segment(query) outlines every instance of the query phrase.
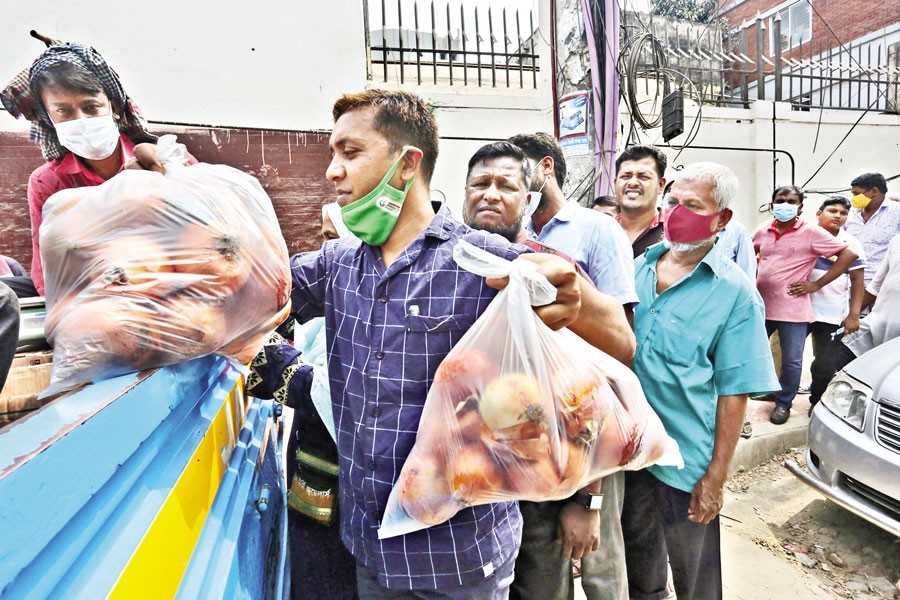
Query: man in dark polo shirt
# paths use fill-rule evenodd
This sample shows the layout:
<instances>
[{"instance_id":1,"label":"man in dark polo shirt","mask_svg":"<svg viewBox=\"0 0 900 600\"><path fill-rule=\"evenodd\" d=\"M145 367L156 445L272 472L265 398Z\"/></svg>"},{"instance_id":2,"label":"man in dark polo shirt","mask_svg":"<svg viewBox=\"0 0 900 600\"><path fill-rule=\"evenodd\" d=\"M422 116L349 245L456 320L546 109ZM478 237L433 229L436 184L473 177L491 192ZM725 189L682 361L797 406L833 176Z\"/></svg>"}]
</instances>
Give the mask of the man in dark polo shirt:
<instances>
[{"instance_id":1,"label":"man in dark polo shirt","mask_svg":"<svg viewBox=\"0 0 900 600\"><path fill-rule=\"evenodd\" d=\"M615 190L620 212L617 219L627 235L632 245L634 257L642 255L647 248L663 240L663 224L657 200L665 185L666 156L654 146L636 145L625 149L616 160L616 171Z\"/></svg>"}]
</instances>

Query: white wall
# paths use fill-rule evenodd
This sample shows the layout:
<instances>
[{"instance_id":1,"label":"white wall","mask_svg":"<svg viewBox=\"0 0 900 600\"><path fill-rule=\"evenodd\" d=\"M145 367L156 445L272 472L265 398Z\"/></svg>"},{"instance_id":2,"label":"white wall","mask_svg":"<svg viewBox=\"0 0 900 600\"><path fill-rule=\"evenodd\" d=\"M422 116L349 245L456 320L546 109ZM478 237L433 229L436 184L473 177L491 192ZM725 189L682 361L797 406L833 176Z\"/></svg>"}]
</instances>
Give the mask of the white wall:
<instances>
[{"instance_id":1,"label":"white wall","mask_svg":"<svg viewBox=\"0 0 900 600\"><path fill-rule=\"evenodd\" d=\"M366 78L362 3L358 0L260 0L254 3L157 1L152 7L91 0L69 5L44 0L9 2L0 25L0 83L30 64L43 47L27 35L30 28L60 39L86 41L99 49L122 76L127 89L152 121L301 130L331 129L330 107L339 94L372 85ZM551 131L553 123L549 73L549 2L540 2L538 48L543 66L537 91L499 88L405 86L434 102L443 142L432 187L442 192L456 214L460 214L467 159L481 144L524 131ZM819 189L846 188L853 176L865 171L879 171L888 176L900 173L900 116L869 113L819 174L805 187ZM803 184L848 131L860 112L828 111L821 113L791 111L787 104L777 104L774 145L791 153L796 161L796 183ZM749 109L703 108L703 121L695 145L764 148L773 147L772 102L754 102ZM687 149L675 161L676 166L699 160L713 160L733 167L743 185L736 216L750 226L766 220L755 208L769 199L773 183L771 153ZM778 184L790 182L788 160L780 155L775 168ZM28 128L0 111L0 128L8 131ZM641 133L641 141L662 143L659 130ZM690 128L697 107L687 104L686 128ZM622 113L622 123L627 134L628 114ZM817 196L806 203L814 213ZM672 141L682 144L686 133Z\"/></svg>"},{"instance_id":2,"label":"white wall","mask_svg":"<svg viewBox=\"0 0 900 600\"><path fill-rule=\"evenodd\" d=\"M839 143L860 116L862 111L792 111L789 103L753 102L750 109L703 107L699 134L693 142L695 146L723 146L731 148L776 148L790 152L795 162L795 183L808 189L824 192L846 189L855 176L865 172L879 172L888 177L900 174L900 115L867 113L845 141L838 148ZM779 154L773 170L772 152L706 150L688 147L675 159L677 149L664 149L670 160L670 169L703 160L718 162L733 169L741 182L741 194L735 209L736 217L750 228L770 218L768 214L758 212L757 207L770 201L773 185L790 184L790 163L785 155ZM823 198L821 193L810 193L805 205L804 217L811 219ZM660 129L640 133L641 143L663 143ZM697 111L696 105L685 106L685 129L689 130ZM817 175L808 181L834 149L838 149ZM900 192L900 180L888 183L889 189ZM623 107L621 118L627 134L628 116ZM672 140L675 145L685 143L686 133Z\"/></svg>"},{"instance_id":3,"label":"white wall","mask_svg":"<svg viewBox=\"0 0 900 600\"><path fill-rule=\"evenodd\" d=\"M83 0L75 5L43 0L9 2L0 25L0 85L31 63L44 46L27 35L30 28L64 41L81 41L96 47L119 73L125 87L150 121L205 125L299 130L331 130L331 105L342 93L356 91L373 84L367 80L363 14L361 0L259 0L255 2L158 0L151 5L132 5L100 0ZM467 159L481 144L525 131L553 130L549 73L549 2L539 2L541 71L538 90L408 86L404 87L434 101L442 138L474 138L467 140L444 139L432 185L445 195L455 213L460 214ZM0 110L0 128L7 131L27 128L24 123L14 123Z\"/></svg>"},{"instance_id":4,"label":"white wall","mask_svg":"<svg viewBox=\"0 0 900 600\"><path fill-rule=\"evenodd\" d=\"M44 46L27 35L30 28L65 41L81 41L97 48L121 76L125 87L150 120L201 124L310 130L331 128L330 105L341 92L358 90L365 84L366 70L362 12L360 0L331 0L324 2L309 0L204 1L194 2L159 0L149 5L93 0L70 4L46 0L29 0L25 2L9 2L0 25L0 77L4 81L32 62Z\"/></svg>"}]
</instances>

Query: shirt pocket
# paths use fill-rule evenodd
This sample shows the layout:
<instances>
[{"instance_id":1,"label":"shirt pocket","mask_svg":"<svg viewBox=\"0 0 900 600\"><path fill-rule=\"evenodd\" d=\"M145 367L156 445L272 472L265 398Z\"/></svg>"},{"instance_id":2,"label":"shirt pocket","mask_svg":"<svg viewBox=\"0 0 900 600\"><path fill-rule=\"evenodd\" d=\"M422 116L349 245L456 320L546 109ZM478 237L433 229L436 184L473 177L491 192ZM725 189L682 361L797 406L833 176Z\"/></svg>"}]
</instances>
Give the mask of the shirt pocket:
<instances>
[{"instance_id":1,"label":"shirt pocket","mask_svg":"<svg viewBox=\"0 0 900 600\"><path fill-rule=\"evenodd\" d=\"M416 314L407 314L405 321L407 332L422 333L442 333L456 331L466 328L470 325L457 315L451 315L431 316Z\"/></svg>"},{"instance_id":2,"label":"shirt pocket","mask_svg":"<svg viewBox=\"0 0 900 600\"><path fill-rule=\"evenodd\" d=\"M702 313L699 306L683 303L669 311L663 328L664 336L661 345L665 355L666 361L684 367L696 367L706 352L706 341L710 333L709 328L704 326L708 323L709 316Z\"/></svg>"},{"instance_id":3,"label":"shirt pocket","mask_svg":"<svg viewBox=\"0 0 900 600\"><path fill-rule=\"evenodd\" d=\"M460 315L448 315L432 316L417 314L407 314L405 318L405 334L402 338L402 349L405 367L402 378L398 380L401 386L404 402L419 402L424 400L439 364L468 330L469 323ZM419 387L424 384L424 390Z\"/></svg>"}]
</instances>

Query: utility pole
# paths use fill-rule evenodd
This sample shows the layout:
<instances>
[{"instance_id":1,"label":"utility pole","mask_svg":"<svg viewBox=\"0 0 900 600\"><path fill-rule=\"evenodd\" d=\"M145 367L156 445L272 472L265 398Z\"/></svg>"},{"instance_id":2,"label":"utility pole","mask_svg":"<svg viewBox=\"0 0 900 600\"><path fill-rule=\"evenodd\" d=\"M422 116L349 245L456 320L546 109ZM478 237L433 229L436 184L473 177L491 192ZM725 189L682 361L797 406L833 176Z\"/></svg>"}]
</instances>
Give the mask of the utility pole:
<instances>
[{"instance_id":1,"label":"utility pole","mask_svg":"<svg viewBox=\"0 0 900 600\"><path fill-rule=\"evenodd\" d=\"M596 195L612 194L618 122L619 87L616 69L619 47L619 15L616 0L555 0L553 15L555 22L556 87L557 135L564 150L569 173L565 187L566 194L579 199L583 205L590 205ZM584 124L579 123L582 113L586 116Z\"/></svg>"}]
</instances>

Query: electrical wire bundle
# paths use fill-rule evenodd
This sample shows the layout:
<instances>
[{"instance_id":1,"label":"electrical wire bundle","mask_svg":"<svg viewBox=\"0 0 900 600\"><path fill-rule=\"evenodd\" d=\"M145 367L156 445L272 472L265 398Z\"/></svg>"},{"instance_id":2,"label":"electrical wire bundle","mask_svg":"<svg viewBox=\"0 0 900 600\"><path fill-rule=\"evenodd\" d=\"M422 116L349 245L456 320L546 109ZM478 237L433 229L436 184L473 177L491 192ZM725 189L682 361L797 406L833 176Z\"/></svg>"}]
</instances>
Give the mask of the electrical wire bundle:
<instances>
[{"instance_id":1,"label":"electrical wire bundle","mask_svg":"<svg viewBox=\"0 0 900 600\"><path fill-rule=\"evenodd\" d=\"M665 51L662 44L648 29L642 34L633 36L626 40L620 52L617 68L630 119L630 129L627 140L629 144L640 143L636 128L637 125L646 131L660 126L662 121L662 100L672 87L688 91L688 96L697 102L697 112L683 144L675 147L679 151L671 162L675 162L683 149L691 145L699 133L702 116L703 95L690 78L680 71L669 67ZM653 80L656 84L656 90L652 97L640 101L638 92L639 80ZM650 103L649 111L641 106Z\"/></svg>"}]
</instances>

